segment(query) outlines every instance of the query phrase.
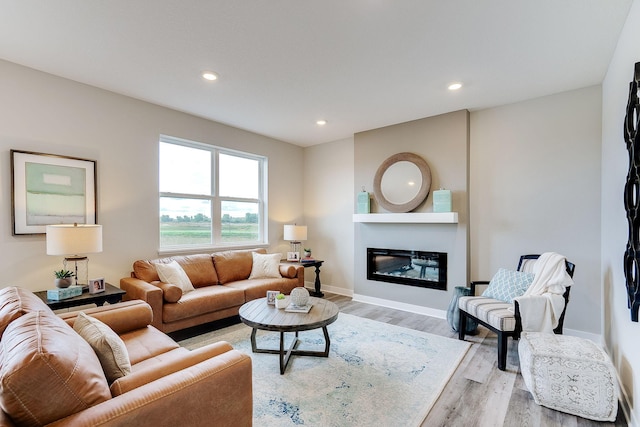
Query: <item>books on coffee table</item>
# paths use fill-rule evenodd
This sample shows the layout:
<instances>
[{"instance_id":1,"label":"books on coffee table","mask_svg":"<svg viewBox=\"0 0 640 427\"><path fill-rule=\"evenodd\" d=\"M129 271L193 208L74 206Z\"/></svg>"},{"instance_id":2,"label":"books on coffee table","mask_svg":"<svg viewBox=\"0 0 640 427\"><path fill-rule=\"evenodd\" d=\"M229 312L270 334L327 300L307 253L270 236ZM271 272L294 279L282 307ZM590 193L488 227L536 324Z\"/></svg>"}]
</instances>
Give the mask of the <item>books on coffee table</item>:
<instances>
[{"instance_id":1,"label":"books on coffee table","mask_svg":"<svg viewBox=\"0 0 640 427\"><path fill-rule=\"evenodd\" d=\"M312 304L308 304L304 306L300 306L290 303L285 309L286 313L287 312L308 313L310 310L312 306Z\"/></svg>"}]
</instances>

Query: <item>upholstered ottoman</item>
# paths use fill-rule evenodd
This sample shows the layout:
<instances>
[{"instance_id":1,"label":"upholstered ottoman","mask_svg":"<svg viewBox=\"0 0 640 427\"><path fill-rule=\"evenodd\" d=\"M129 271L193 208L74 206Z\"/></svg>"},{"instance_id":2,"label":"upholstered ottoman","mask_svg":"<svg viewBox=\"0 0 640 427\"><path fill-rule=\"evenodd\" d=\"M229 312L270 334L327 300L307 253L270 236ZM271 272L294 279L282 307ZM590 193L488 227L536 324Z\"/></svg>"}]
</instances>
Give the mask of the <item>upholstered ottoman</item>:
<instances>
[{"instance_id":1,"label":"upholstered ottoman","mask_svg":"<svg viewBox=\"0 0 640 427\"><path fill-rule=\"evenodd\" d=\"M615 370L607 354L599 346L588 340L569 336L532 332L523 332L518 347L522 376L536 403L543 406L589 419L601 421L614 421L617 415L618 403L618 387Z\"/></svg>"}]
</instances>

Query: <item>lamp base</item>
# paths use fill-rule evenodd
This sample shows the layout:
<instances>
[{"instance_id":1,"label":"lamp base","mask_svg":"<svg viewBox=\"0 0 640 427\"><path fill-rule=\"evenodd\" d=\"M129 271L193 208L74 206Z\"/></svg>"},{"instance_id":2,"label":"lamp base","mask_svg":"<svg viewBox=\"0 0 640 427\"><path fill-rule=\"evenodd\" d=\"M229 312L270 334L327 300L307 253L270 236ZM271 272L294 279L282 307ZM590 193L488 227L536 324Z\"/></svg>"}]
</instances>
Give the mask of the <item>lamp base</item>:
<instances>
[{"instance_id":1,"label":"lamp base","mask_svg":"<svg viewBox=\"0 0 640 427\"><path fill-rule=\"evenodd\" d=\"M81 286L85 287L88 286L88 257L73 256L75 257L65 257L63 263L65 270L73 271L75 275L74 280L74 285Z\"/></svg>"}]
</instances>

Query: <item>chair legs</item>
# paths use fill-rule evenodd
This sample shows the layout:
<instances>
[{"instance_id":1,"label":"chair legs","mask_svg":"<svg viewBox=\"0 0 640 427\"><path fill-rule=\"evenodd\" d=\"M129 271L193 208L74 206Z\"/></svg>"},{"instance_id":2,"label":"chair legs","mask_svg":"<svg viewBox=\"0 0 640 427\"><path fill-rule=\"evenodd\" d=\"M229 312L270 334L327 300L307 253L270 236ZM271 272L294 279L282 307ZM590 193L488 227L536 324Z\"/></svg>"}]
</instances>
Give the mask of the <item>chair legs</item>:
<instances>
[{"instance_id":1,"label":"chair legs","mask_svg":"<svg viewBox=\"0 0 640 427\"><path fill-rule=\"evenodd\" d=\"M497 334L498 342L498 369L502 371L506 370L506 361L508 346L507 347L509 334L503 333L494 330ZM466 328L467 318L467 313L459 309L458 340L464 340ZM516 333L514 339L518 339L520 333Z\"/></svg>"},{"instance_id":2,"label":"chair legs","mask_svg":"<svg viewBox=\"0 0 640 427\"><path fill-rule=\"evenodd\" d=\"M459 309L459 319L458 332L458 336L459 340L464 340L466 328L466 320L467 322L466 314L465 312Z\"/></svg>"},{"instance_id":3,"label":"chair legs","mask_svg":"<svg viewBox=\"0 0 640 427\"><path fill-rule=\"evenodd\" d=\"M507 335L502 333L498 333L498 370L505 371L506 367L507 345L508 337Z\"/></svg>"}]
</instances>

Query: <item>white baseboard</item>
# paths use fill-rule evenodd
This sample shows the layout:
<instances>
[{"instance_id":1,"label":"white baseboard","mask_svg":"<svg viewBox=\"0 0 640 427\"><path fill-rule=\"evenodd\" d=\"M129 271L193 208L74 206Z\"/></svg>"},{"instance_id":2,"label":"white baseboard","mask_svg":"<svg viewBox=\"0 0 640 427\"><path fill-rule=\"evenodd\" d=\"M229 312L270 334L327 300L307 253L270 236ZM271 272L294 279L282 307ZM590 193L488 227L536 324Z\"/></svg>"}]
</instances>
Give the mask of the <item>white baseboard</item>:
<instances>
[{"instance_id":1,"label":"white baseboard","mask_svg":"<svg viewBox=\"0 0 640 427\"><path fill-rule=\"evenodd\" d=\"M353 301L361 302L400 310L429 316L442 319L446 319L446 311L437 309L389 300L357 294L353 294Z\"/></svg>"},{"instance_id":2,"label":"white baseboard","mask_svg":"<svg viewBox=\"0 0 640 427\"><path fill-rule=\"evenodd\" d=\"M595 334L583 331L571 329L563 328L563 335L573 336L590 340L603 347L604 347L604 341L602 335L598 334Z\"/></svg>"},{"instance_id":3,"label":"white baseboard","mask_svg":"<svg viewBox=\"0 0 640 427\"><path fill-rule=\"evenodd\" d=\"M353 297L353 290L346 289L344 288L321 284L321 292L327 292L331 293L345 296L349 297ZM305 287L310 290L314 290L315 288L314 282L305 281Z\"/></svg>"}]
</instances>

